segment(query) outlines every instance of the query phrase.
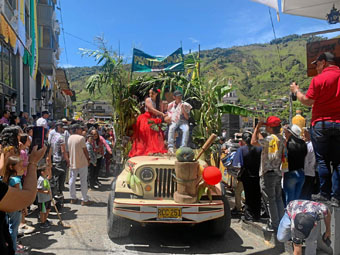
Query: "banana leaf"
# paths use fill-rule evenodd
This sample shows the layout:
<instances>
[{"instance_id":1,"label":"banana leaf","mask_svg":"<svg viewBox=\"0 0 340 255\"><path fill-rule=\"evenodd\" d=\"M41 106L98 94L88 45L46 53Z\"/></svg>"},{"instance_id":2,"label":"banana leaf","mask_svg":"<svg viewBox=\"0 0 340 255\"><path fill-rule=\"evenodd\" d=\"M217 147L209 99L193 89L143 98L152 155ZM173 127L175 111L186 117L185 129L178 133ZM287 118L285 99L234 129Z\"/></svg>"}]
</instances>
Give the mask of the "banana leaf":
<instances>
[{"instance_id":1,"label":"banana leaf","mask_svg":"<svg viewBox=\"0 0 340 255\"><path fill-rule=\"evenodd\" d=\"M222 113L227 113L236 115L240 115L244 117L252 116L253 114L253 112L243 107L238 106L231 104L225 104L221 103L216 105L216 106L220 111Z\"/></svg>"}]
</instances>

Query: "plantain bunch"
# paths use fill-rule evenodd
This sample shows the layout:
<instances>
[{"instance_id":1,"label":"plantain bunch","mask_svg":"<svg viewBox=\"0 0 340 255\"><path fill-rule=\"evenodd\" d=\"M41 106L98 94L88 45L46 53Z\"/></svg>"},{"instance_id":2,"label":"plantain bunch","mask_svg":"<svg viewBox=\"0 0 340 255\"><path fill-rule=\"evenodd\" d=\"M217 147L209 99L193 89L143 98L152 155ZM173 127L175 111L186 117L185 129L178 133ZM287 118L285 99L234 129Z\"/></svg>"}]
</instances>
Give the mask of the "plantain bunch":
<instances>
[{"instance_id":1,"label":"plantain bunch","mask_svg":"<svg viewBox=\"0 0 340 255\"><path fill-rule=\"evenodd\" d=\"M199 202L201 200L202 196L206 194L208 197L210 202L212 202L212 192L215 191L213 192L217 193L217 190L215 186L207 184L208 183L203 182L198 185L197 198L197 202Z\"/></svg>"},{"instance_id":2,"label":"plantain bunch","mask_svg":"<svg viewBox=\"0 0 340 255\"><path fill-rule=\"evenodd\" d=\"M128 185L132 188L130 189L134 189L136 188L136 184L140 184L141 183L140 179L132 172L130 170L126 177L126 181L127 185Z\"/></svg>"}]
</instances>

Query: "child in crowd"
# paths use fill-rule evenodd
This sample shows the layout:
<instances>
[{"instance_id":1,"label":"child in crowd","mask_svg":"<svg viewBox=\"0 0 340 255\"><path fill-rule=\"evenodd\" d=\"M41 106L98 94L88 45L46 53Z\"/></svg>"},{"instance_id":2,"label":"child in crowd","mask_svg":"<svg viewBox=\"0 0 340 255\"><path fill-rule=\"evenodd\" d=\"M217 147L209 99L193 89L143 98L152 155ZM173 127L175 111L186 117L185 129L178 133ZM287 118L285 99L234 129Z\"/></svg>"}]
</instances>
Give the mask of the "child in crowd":
<instances>
[{"instance_id":1,"label":"child in crowd","mask_svg":"<svg viewBox=\"0 0 340 255\"><path fill-rule=\"evenodd\" d=\"M24 176L26 176L28 163L28 150L31 143L31 141L28 134L22 133L24 134L20 134L20 142L19 146L20 152L20 157L23 162ZM19 234L28 234L34 232L35 228L31 226L27 225L30 222L26 222L25 218L28 214L27 208L26 208L22 210L22 214L21 221L19 229Z\"/></svg>"},{"instance_id":2,"label":"child in crowd","mask_svg":"<svg viewBox=\"0 0 340 255\"><path fill-rule=\"evenodd\" d=\"M51 222L47 220L51 207L51 193L50 184L48 178L49 175L51 175L50 170L50 168L47 168L40 170L40 175L37 182L37 187L38 191L37 195L38 201L38 206L40 214L40 227L43 228L49 228L51 224Z\"/></svg>"},{"instance_id":3,"label":"child in crowd","mask_svg":"<svg viewBox=\"0 0 340 255\"><path fill-rule=\"evenodd\" d=\"M20 158L19 156L10 156L7 161L5 171L3 177L3 182L8 184L10 186L15 188L22 189L21 179L23 174L24 174L23 162ZM17 244L17 240L18 230L21 219L21 211L16 211L7 214L8 218L9 231L12 239L13 245L14 250L16 251L24 249L24 247L20 246L18 248Z\"/></svg>"}]
</instances>

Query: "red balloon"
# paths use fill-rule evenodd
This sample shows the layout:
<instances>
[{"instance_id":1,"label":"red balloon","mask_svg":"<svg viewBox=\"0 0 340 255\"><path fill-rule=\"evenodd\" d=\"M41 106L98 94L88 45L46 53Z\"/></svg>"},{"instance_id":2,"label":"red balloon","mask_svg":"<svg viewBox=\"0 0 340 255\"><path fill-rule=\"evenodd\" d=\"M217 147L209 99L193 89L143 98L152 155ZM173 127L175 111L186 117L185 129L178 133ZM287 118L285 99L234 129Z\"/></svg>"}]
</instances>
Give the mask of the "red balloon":
<instances>
[{"instance_id":1,"label":"red balloon","mask_svg":"<svg viewBox=\"0 0 340 255\"><path fill-rule=\"evenodd\" d=\"M202 175L203 178L206 183L210 185L214 185L218 184L221 180L222 178L222 174L219 168L218 168L214 166L209 166L205 168L204 169Z\"/></svg>"}]
</instances>

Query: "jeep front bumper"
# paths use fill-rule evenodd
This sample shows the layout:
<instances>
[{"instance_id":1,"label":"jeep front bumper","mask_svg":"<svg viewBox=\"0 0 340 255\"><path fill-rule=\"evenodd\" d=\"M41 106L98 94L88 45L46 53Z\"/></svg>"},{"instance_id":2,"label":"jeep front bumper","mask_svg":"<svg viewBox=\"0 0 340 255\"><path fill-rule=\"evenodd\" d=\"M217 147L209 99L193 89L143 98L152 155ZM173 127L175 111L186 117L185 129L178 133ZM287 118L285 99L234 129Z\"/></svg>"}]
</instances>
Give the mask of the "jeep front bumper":
<instances>
[{"instance_id":1,"label":"jeep front bumper","mask_svg":"<svg viewBox=\"0 0 340 255\"><path fill-rule=\"evenodd\" d=\"M115 215L129 219L137 222L146 223L187 223L192 224L199 223L222 217L224 216L224 203L220 200L213 200L213 202L205 201L193 204L179 204L171 200L156 200L134 199L116 198L114 201L113 212Z\"/></svg>"}]
</instances>

